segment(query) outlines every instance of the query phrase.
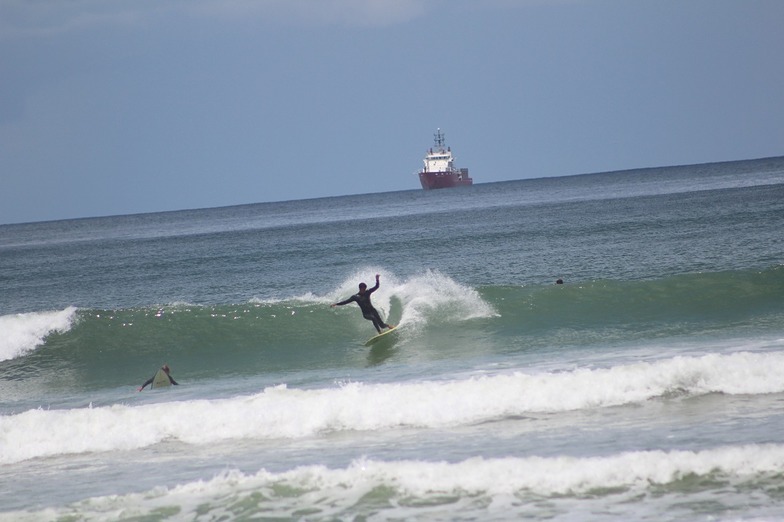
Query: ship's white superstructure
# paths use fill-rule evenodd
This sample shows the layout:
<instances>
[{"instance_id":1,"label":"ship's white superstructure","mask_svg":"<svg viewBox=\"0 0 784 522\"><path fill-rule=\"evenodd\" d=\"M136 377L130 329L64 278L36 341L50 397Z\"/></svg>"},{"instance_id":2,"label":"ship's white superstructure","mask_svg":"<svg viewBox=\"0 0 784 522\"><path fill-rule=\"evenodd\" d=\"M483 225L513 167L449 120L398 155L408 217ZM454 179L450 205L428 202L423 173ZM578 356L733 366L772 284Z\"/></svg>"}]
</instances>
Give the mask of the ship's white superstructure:
<instances>
[{"instance_id":1,"label":"ship's white superstructure","mask_svg":"<svg viewBox=\"0 0 784 522\"><path fill-rule=\"evenodd\" d=\"M423 189L445 188L463 185L471 185L473 180L469 177L467 168L457 169L454 164L454 158L450 147L445 146L445 142L444 135L439 128L434 135L434 147L428 150L423 161L424 165L422 170L419 174L421 184Z\"/></svg>"}]
</instances>

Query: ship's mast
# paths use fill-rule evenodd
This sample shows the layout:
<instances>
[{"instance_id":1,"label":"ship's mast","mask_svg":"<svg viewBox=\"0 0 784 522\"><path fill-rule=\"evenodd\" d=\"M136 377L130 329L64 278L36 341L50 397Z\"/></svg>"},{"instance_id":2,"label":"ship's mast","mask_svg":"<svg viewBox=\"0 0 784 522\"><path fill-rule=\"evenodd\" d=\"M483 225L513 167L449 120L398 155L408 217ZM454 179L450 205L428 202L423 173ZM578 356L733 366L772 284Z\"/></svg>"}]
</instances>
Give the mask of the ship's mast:
<instances>
[{"instance_id":1,"label":"ship's mast","mask_svg":"<svg viewBox=\"0 0 784 522\"><path fill-rule=\"evenodd\" d=\"M435 148L439 148L443 149L445 141L444 135L441 131L439 127L434 135L434 140Z\"/></svg>"}]
</instances>

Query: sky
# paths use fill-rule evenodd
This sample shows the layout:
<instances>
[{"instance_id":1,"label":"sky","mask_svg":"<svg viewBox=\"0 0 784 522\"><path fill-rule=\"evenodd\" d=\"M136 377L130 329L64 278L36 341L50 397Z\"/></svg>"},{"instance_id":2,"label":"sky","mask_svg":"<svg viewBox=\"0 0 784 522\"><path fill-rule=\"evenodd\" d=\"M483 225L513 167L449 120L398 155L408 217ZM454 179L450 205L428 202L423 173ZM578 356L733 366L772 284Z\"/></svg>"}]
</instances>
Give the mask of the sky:
<instances>
[{"instance_id":1,"label":"sky","mask_svg":"<svg viewBox=\"0 0 784 522\"><path fill-rule=\"evenodd\" d=\"M0 0L0 224L214 207L252 203L419 189L416 173L437 129L442 129L460 167L468 167L476 183L769 157L784 155L784 3L780 0L112 0Z\"/></svg>"}]
</instances>

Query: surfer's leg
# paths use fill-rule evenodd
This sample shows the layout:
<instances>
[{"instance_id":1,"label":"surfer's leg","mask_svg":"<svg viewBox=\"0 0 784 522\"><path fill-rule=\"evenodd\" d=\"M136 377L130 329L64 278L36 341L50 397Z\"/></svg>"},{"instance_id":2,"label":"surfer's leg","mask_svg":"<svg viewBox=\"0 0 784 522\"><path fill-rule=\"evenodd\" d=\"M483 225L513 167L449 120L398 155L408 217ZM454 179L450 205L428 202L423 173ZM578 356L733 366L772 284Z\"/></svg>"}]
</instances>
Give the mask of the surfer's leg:
<instances>
[{"instance_id":1,"label":"surfer's leg","mask_svg":"<svg viewBox=\"0 0 784 522\"><path fill-rule=\"evenodd\" d=\"M378 333L381 333L381 327L379 323L383 324L378 317L378 313L374 314L370 313L371 314L364 315L362 316L366 319L371 321L376 329Z\"/></svg>"},{"instance_id":2,"label":"surfer's leg","mask_svg":"<svg viewBox=\"0 0 784 522\"><path fill-rule=\"evenodd\" d=\"M379 323L374 317L372 320L373 324L379 334L380 332L381 334L382 328Z\"/></svg>"},{"instance_id":3,"label":"surfer's leg","mask_svg":"<svg viewBox=\"0 0 784 522\"><path fill-rule=\"evenodd\" d=\"M373 324L376 324L377 329L384 328L389 328L390 326L384 322L383 321L380 316L380 315L376 309L373 314L375 319Z\"/></svg>"}]
</instances>

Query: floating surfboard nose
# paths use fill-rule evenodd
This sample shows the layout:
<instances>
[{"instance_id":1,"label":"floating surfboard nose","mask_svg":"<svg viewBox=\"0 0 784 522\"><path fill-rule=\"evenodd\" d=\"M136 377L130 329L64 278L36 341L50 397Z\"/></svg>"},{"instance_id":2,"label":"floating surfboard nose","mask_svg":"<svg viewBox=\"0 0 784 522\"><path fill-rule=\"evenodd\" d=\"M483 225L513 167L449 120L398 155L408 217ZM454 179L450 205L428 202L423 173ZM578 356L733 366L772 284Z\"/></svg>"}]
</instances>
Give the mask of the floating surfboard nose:
<instances>
[{"instance_id":1,"label":"floating surfboard nose","mask_svg":"<svg viewBox=\"0 0 784 522\"><path fill-rule=\"evenodd\" d=\"M155 375L151 384L151 388L155 388L171 386L171 383L167 374L163 369L159 369Z\"/></svg>"}]
</instances>

